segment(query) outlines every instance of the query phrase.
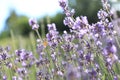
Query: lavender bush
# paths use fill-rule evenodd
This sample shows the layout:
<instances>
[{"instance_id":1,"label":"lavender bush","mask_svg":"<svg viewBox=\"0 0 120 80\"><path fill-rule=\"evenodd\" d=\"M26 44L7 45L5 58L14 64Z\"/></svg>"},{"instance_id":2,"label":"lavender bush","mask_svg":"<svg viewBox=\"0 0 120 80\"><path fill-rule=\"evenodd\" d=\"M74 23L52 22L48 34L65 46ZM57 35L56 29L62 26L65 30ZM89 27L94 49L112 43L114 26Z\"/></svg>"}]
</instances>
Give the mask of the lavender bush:
<instances>
[{"instance_id":1,"label":"lavender bush","mask_svg":"<svg viewBox=\"0 0 120 80\"><path fill-rule=\"evenodd\" d=\"M60 35L56 28L56 26L54 23L46 25L48 26L48 32L45 39L42 39L38 31L39 26L36 20L32 18L28 21L32 29L35 30L39 38L35 41L37 42L36 51L29 51L24 49L20 49L16 50L11 55L10 47L8 47L4 48L0 47L0 80L120 80L120 61L118 55L119 57L119 49L120 47L118 39L119 37L118 32L114 29L117 27L118 29L118 26L113 24L112 15L113 17L113 15L110 9L110 6L107 0L102 0L103 9L99 10L97 15L99 20L97 23L89 24L89 23L86 16L79 16L75 18L74 17L75 10L73 9L69 9L67 0L59 0L59 3L64 12L66 16L64 20L63 21L64 25L68 26L70 28L70 32L64 31L62 35Z\"/></svg>"}]
</instances>

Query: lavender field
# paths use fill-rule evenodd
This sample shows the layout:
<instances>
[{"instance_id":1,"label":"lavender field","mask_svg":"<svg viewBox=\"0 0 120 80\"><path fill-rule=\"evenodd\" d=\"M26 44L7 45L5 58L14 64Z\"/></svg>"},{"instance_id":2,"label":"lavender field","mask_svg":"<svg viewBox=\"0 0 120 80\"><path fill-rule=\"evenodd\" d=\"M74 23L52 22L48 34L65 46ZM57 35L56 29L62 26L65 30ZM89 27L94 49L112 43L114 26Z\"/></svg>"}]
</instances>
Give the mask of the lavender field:
<instances>
[{"instance_id":1,"label":"lavender field","mask_svg":"<svg viewBox=\"0 0 120 80\"><path fill-rule=\"evenodd\" d=\"M97 16L99 20L98 22L90 24L87 18L87 16L80 16L74 17L75 11L74 9L69 8L67 0L59 0L58 2L60 6L63 10L63 12L65 15L63 22L65 26L69 27L69 31L64 30L62 34L57 30L56 25L57 24L53 23L47 24L48 30L48 32L45 37L41 37L41 36L38 30L41 26L40 26L35 18L30 18L28 21L29 27L36 33L37 39L32 32L31 34L30 32L29 38L24 38L20 36L16 38L13 31L11 29L11 38L9 39L4 39L0 41L1 45L3 40L5 42L3 45L7 44L11 46L1 47L0 48L0 80L120 80L120 35L119 31L120 25L116 22L120 20L115 20L113 16L115 14L111 11L111 7L107 0L101 0L102 8L98 11Z\"/></svg>"}]
</instances>

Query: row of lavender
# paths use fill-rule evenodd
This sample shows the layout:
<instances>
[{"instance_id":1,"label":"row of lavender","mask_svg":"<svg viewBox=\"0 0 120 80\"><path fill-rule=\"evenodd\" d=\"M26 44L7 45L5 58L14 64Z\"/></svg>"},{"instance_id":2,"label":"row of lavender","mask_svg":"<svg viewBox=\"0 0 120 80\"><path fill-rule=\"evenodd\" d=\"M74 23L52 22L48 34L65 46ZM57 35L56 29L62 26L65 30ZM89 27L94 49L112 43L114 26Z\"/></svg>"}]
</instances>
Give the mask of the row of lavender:
<instances>
[{"instance_id":1,"label":"row of lavender","mask_svg":"<svg viewBox=\"0 0 120 80\"><path fill-rule=\"evenodd\" d=\"M35 30L39 38L37 41L36 53L31 52L33 51L28 51L24 49L16 50L11 56L9 47L4 48L0 48L0 79L3 80L119 80L120 78L120 70L119 65L120 67L120 61L118 57L119 53L117 50L119 47L118 35L114 27L115 27L112 22L112 15L113 15L110 10L110 5L109 5L107 0L102 0L103 9L99 9L98 14L99 22L93 24L89 24L86 16L82 16L74 18L74 13L75 13L74 9L69 9L67 0L59 0L59 3L62 8L63 9L66 16L64 20L63 19L64 24L70 28L70 32L65 31L64 30L63 35L60 35L56 28L56 26L54 23L50 24L48 24L48 31L49 31L46 35L46 39L42 39L38 31L39 25L38 25L36 20L35 19L31 19L30 18L29 23L33 30Z\"/></svg>"}]
</instances>

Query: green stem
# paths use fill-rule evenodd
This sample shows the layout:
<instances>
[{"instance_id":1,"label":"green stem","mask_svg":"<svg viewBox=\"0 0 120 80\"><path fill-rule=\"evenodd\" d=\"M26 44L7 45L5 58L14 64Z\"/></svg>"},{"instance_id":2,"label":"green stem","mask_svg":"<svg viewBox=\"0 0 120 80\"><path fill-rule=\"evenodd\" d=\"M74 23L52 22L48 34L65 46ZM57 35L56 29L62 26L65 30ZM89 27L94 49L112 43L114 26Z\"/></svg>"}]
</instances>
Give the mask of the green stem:
<instances>
[{"instance_id":1,"label":"green stem","mask_svg":"<svg viewBox=\"0 0 120 80\"><path fill-rule=\"evenodd\" d=\"M43 42L43 41L37 29L36 32L40 40Z\"/></svg>"},{"instance_id":2,"label":"green stem","mask_svg":"<svg viewBox=\"0 0 120 80\"><path fill-rule=\"evenodd\" d=\"M120 44L118 38L117 37L115 38L118 46L120 49Z\"/></svg>"},{"instance_id":3,"label":"green stem","mask_svg":"<svg viewBox=\"0 0 120 80\"><path fill-rule=\"evenodd\" d=\"M12 39L13 51L14 51L16 47L15 44L15 39L14 34L12 30L10 30L11 39Z\"/></svg>"}]
</instances>

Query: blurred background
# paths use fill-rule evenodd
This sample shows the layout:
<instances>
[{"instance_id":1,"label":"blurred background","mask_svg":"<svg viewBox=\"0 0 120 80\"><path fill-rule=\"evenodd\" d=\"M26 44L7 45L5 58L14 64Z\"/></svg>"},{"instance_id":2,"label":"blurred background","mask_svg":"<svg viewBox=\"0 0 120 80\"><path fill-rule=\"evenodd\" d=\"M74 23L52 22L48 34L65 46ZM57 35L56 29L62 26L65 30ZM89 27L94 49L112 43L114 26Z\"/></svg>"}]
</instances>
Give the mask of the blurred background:
<instances>
[{"instance_id":1,"label":"blurred background","mask_svg":"<svg viewBox=\"0 0 120 80\"><path fill-rule=\"evenodd\" d=\"M36 34L32 30L28 23L29 18L33 17L37 19L40 26L40 27L39 31L43 38L47 32L47 24L50 23L55 23L59 32L62 33L63 30L68 30L68 27L63 25L63 20L65 16L63 13L63 12L59 5L58 0L0 0L0 46L5 45L11 45L11 38L13 38L15 40L19 40L18 43L22 41L23 40L28 41L30 36ZM97 17L97 13L100 8L102 8L101 0L69 0L69 4L70 8L71 8L75 9L76 13L75 13L74 17L84 15L82 16L87 16L90 24L98 21ZM120 0L110 0L111 8L112 9L117 12L117 17L119 17L120 15ZM36 36L35 37L36 39Z\"/></svg>"}]
</instances>

